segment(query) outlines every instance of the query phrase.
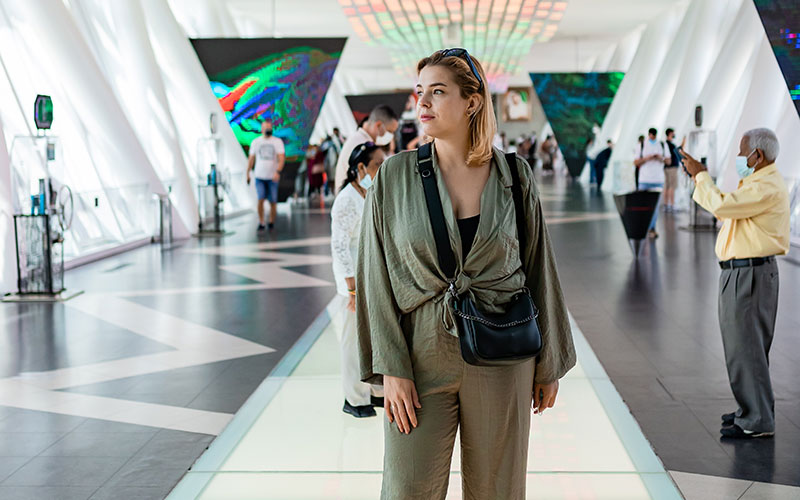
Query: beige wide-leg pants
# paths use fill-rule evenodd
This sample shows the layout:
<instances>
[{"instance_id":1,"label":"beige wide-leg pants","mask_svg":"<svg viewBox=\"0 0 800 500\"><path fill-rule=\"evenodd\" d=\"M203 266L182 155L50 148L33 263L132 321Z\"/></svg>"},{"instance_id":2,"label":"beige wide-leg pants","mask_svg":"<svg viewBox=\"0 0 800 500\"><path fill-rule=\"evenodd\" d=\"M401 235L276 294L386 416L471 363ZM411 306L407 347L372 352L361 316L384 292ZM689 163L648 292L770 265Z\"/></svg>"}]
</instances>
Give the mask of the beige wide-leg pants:
<instances>
[{"instance_id":1,"label":"beige wide-leg pants","mask_svg":"<svg viewBox=\"0 0 800 500\"><path fill-rule=\"evenodd\" d=\"M417 413L419 425L407 435L399 432L396 425L385 418L384 426L385 446L383 484L381 498L387 500L445 500L456 433L460 428L463 499L468 500L524 500L534 371L533 360L506 367L477 367L466 364L461 357L458 338L439 336L436 349L412 350L415 381L422 407Z\"/></svg>"}]
</instances>

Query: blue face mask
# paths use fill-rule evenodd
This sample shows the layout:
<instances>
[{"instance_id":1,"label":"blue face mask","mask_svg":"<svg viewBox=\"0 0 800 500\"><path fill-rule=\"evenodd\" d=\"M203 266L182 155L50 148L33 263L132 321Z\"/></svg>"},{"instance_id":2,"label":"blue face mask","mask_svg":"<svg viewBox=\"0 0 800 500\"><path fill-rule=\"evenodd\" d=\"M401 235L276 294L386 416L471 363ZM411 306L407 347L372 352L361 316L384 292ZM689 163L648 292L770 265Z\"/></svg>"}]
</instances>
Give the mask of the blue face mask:
<instances>
[{"instance_id":1,"label":"blue face mask","mask_svg":"<svg viewBox=\"0 0 800 500\"><path fill-rule=\"evenodd\" d=\"M749 167L748 162L749 157L755 152L755 150L747 156L736 156L736 169L739 176L743 179L754 173L754 167Z\"/></svg>"},{"instance_id":2,"label":"blue face mask","mask_svg":"<svg viewBox=\"0 0 800 500\"><path fill-rule=\"evenodd\" d=\"M657 142L656 139L649 139L649 143L654 144Z\"/></svg>"},{"instance_id":3,"label":"blue face mask","mask_svg":"<svg viewBox=\"0 0 800 500\"><path fill-rule=\"evenodd\" d=\"M369 173L368 173L359 181L359 185L366 190L367 190L373 185L373 181Z\"/></svg>"}]
</instances>

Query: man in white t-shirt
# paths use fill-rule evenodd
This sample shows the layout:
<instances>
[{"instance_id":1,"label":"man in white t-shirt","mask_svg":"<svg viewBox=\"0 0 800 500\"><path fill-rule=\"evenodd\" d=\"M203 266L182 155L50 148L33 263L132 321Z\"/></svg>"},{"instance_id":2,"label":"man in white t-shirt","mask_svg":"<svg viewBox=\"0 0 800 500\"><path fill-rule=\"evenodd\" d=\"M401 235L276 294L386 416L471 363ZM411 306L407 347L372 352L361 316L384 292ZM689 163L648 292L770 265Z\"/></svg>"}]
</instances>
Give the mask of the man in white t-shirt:
<instances>
[{"instance_id":1,"label":"man in white t-shirt","mask_svg":"<svg viewBox=\"0 0 800 500\"><path fill-rule=\"evenodd\" d=\"M369 142L373 142L380 145L389 144L398 127L398 116L392 108L386 105L380 105L372 110L368 118L360 128L346 140L340 151L335 173L335 193L338 194L347 178L348 162L350 155L356 146Z\"/></svg>"},{"instance_id":2,"label":"man in white t-shirt","mask_svg":"<svg viewBox=\"0 0 800 500\"><path fill-rule=\"evenodd\" d=\"M663 188L665 179L664 168L671 164L671 158L669 150L665 143L657 141L657 129L651 127L648 132L648 138L642 143L636 146L634 152L634 165L639 170L637 190L654 190ZM651 222L648 235L652 238L656 238L658 235L655 229L659 207L657 205L656 210Z\"/></svg>"},{"instance_id":3,"label":"man in white t-shirt","mask_svg":"<svg viewBox=\"0 0 800 500\"><path fill-rule=\"evenodd\" d=\"M273 229L277 211L278 189L280 174L284 166L285 156L284 143L280 138L273 136L273 126L271 121L267 120L262 123L262 135L252 141L249 152L247 175L247 184L251 181L250 171L254 170L258 200L258 208L259 223L258 230L264 230L264 200L269 200L270 206L269 229Z\"/></svg>"}]
</instances>

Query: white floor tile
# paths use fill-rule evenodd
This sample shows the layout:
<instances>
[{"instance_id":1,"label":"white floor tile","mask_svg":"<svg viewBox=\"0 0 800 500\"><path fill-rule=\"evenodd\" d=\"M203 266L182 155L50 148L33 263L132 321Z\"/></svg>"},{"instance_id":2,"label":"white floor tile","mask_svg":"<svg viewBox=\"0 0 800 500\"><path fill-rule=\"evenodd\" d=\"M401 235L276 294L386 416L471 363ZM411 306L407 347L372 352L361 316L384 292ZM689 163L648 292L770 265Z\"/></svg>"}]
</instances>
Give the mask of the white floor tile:
<instances>
[{"instance_id":1,"label":"white floor tile","mask_svg":"<svg viewBox=\"0 0 800 500\"><path fill-rule=\"evenodd\" d=\"M234 498L241 500L319 500L328 499L357 500L373 500L379 497L382 476L378 473L362 474L332 474L219 473L215 476L198 499L203 500L223 500ZM529 474L527 482L527 498L540 500L561 499L631 500L647 500L651 498L638 474L572 474ZM460 474L451 474L447 500L462 500Z\"/></svg>"},{"instance_id":2,"label":"white floor tile","mask_svg":"<svg viewBox=\"0 0 800 500\"><path fill-rule=\"evenodd\" d=\"M289 377L279 381L282 385L252 426L233 449L199 499L375 499L380 493L383 450L383 412L376 418L358 420L340 411L344 400L340 377L339 345L336 333L339 318L332 317L330 323ZM588 499L643 500L653 498L679 498L676 490L664 471L643 475L635 466L597 394L595 383L579 363L562 381L557 405L541 417L533 416L528 467L528 499ZM448 500L462 499L458 436L455 444ZM601 371L588 365L597 377L608 381ZM653 491L649 493L642 478L647 480ZM588 363L593 358L585 354Z\"/></svg>"},{"instance_id":3,"label":"white floor tile","mask_svg":"<svg viewBox=\"0 0 800 500\"><path fill-rule=\"evenodd\" d=\"M732 479L706 475L673 471L669 472L686 500L737 500L752 485L751 481Z\"/></svg>"},{"instance_id":4,"label":"white floor tile","mask_svg":"<svg viewBox=\"0 0 800 500\"><path fill-rule=\"evenodd\" d=\"M783 485L760 483L754 483L745 493L740 500L800 500L800 488Z\"/></svg>"},{"instance_id":5,"label":"white floor tile","mask_svg":"<svg viewBox=\"0 0 800 500\"><path fill-rule=\"evenodd\" d=\"M357 420L341 411L344 398L339 375L338 343L333 326L328 326L224 465L223 471L381 471L383 448L382 412L377 418ZM578 365L562 382L557 406L540 417L533 415L528 467L529 471L600 472L635 472L635 468L588 380L580 377L584 372ZM460 470L460 449L456 441L453 460L453 471ZM264 452L275 449L281 453Z\"/></svg>"}]
</instances>

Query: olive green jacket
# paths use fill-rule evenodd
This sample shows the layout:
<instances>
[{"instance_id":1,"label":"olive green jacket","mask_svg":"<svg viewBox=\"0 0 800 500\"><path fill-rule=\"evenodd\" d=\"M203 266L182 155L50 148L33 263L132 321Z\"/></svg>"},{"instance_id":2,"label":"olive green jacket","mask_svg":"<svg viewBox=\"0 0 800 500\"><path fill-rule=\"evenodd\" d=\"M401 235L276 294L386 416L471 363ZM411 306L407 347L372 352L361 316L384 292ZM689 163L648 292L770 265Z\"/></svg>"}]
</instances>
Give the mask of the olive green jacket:
<instances>
[{"instance_id":1,"label":"olive green jacket","mask_svg":"<svg viewBox=\"0 0 800 500\"><path fill-rule=\"evenodd\" d=\"M453 316L447 278L440 268L421 178L416 169L416 150L398 154L386 160L366 198L362 222L356 274L356 308L362 381L380 384L384 375L414 379L415 370L409 352L410 344L416 350L434 347L434 335L458 335ZM543 349L536 361L535 382L550 383L559 379L574 366L576 359L568 316L557 272L556 264L531 169L525 160L517 158L525 208L528 248L523 250L524 266L521 262L509 167L502 152L495 149L491 172L482 194L479 226L471 249L464 262L459 232L450 197L438 166L434 147L433 164L452 249L457 261L457 293L470 293L485 313L498 313L523 286L528 287L539 310L538 322L543 338Z\"/></svg>"}]
</instances>

